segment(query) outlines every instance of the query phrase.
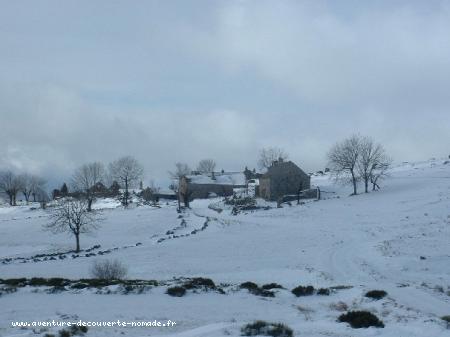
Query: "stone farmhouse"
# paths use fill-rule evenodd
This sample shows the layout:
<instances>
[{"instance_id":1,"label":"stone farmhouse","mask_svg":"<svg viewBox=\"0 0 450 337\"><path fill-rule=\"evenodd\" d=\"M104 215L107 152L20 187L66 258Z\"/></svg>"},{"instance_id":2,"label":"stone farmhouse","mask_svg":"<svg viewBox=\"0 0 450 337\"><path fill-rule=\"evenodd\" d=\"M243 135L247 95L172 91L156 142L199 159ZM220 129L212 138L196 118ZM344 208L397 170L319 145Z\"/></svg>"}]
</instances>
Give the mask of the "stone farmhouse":
<instances>
[{"instance_id":1,"label":"stone farmhouse","mask_svg":"<svg viewBox=\"0 0 450 337\"><path fill-rule=\"evenodd\" d=\"M271 201L278 201L287 196L297 196L300 192L310 189L310 176L300 169L297 165L290 161L285 162L281 159L272 163L265 174L257 173L255 170L251 171L247 168L242 172L216 172L207 175L194 172L190 175L184 176L179 180L179 196L181 201L188 202L194 199L201 199L218 196L223 197L232 196L237 188L247 188L253 181L258 181L259 185L256 189L256 196Z\"/></svg>"},{"instance_id":2,"label":"stone farmhouse","mask_svg":"<svg viewBox=\"0 0 450 337\"><path fill-rule=\"evenodd\" d=\"M259 178L259 196L267 200L273 201L277 201L286 196L293 195L298 195L300 191L306 190L310 189L311 184L310 181L310 176L307 174L294 163L291 161L284 161L282 159L273 162L272 166L268 168L267 172Z\"/></svg>"}]
</instances>

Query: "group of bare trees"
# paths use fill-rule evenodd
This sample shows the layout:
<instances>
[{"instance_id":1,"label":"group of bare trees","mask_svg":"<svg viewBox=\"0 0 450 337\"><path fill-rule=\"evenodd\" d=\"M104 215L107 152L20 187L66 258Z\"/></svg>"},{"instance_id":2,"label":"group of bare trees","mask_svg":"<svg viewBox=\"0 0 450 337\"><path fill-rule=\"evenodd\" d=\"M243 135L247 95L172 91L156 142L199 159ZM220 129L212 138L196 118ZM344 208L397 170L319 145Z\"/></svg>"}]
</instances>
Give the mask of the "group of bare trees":
<instances>
[{"instance_id":1,"label":"group of bare trees","mask_svg":"<svg viewBox=\"0 0 450 337\"><path fill-rule=\"evenodd\" d=\"M87 211L91 211L93 202L95 198L96 187L100 184L105 185L107 181L112 181L113 185L118 184L124 191L122 202L126 206L129 204L130 196L129 190L137 185L141 180L143 176L143 167L136 159L130 156L124 156L110 163L107 170L102 162L95 162L84 164L77 168L73 174L72 179L72 189L87 201Z\"/></svg>"},{"instance_id":2,"label":"group of bare trees","mask_svg":"<svg viewBox=\"0 0 450 337\"><path fill-rule=\"evenodd\" d=\"M55 206L50 216L51 221L44 227L54 233L67 232L75 237L76 243L76 251L80 252L80 235L84 233L88 233L98 228L99 224L102 220L100 211L95 211L91 208L96 196L96 191L99 184L103 185L108 180L112 180L114 185L118 184L124 190L122 202L124 206L128 206L130 197L129 189L134 187L141 181L143 174L143 167L136 159L130 156L124 156L110 163L107 170L103 164L99 162L95 162L84 164L77 168L74 172L72 178L72 187L75 193L59 200Z\"/></svg>"},{"instance_id":3,"label":"group of bare trees","mask_svg":"<svg viewBox=\"0 0 450 337\"><path fill-rule=\"evenodd\" d=\"M328 153L328 160L332 173L336 179L345 182L350 181L353 186L353 194L357 195L357 190L358 180L364 183L365 192L369 193L369 184L372 184L372 190L379 189L379 181L386 176L392 161L381 144L375 142L369 137L365 137L358 135L354 135L334 145Z\"/></svg>"},{"instance_id":4,"label":"group of bare trees","mask_svg":"<svg viewBox=\"0 0 450 337\"><path fill-rule=\"evenodd\" d=\"M0 192L4 193L8 196L10 205L13 206L17 205L17 194L22 193L26 202L32 201L42 202L47 200L48 196L45 190L46 182L44 179L36 175L25 173L16 175L12 170L10 170L0 172Z\"/></svg>"}]
</instances>

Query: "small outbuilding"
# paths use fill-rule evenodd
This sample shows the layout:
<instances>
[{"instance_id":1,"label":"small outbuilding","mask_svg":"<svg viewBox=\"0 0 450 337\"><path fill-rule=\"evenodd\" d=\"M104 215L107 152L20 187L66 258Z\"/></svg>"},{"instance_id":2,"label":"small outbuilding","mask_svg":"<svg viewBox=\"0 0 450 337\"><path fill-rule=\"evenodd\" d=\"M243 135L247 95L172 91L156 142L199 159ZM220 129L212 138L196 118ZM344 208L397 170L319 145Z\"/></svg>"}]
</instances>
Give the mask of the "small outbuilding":
<instances>
[{"instance_id":1,"label":"small outbuilding","mask_svg":"<svg viewBox=\"0 0 450 337\"><path fill-rule=\"evenodd\" d=\"M180 199L184 201L187 197L190 200L208 198L214 196L232 196L234 188L241 188L245 187L245 175L241 172L215 172L209 175L201 174L194 174L181 177L179 181L179 189Z\"/></svg>"}]
</instances>

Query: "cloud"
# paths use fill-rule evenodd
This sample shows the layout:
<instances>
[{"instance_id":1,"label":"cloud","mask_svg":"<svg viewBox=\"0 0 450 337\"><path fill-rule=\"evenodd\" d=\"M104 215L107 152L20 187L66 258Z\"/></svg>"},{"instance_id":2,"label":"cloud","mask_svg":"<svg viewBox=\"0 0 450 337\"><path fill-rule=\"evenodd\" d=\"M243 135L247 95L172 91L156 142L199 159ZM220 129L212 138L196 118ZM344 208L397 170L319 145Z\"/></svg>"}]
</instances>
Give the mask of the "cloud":
<instances>
[{"instance_id":1,"label":"cloud","mask_svg":"<svg viewBox=\"0 0 450 337\"><path fill-rule=\"evenodd\" d=\"M369 135L382 142L397 161L414 160L448 154L445 140L450 130L450 97L447 92L450 82L450 7L444 2L381 1L374 3L317 1L311 2L295 1L159 2L65 2L63 6L53 1L43 1L38 5L6 3L0 14L0 73L0 167L11 166L47 175L59 183L68 177L76 166L92 160L110 161L122 155L133 155L145 165L147 178L166 184L167 173L178 160L194 165L205 156L215 158L220 168L235 170L255 166L258 150L265 146L284 147L294 160L308 171L324 168L326 151L334 142L355 132Z\"/></svg>"}]
</instances>

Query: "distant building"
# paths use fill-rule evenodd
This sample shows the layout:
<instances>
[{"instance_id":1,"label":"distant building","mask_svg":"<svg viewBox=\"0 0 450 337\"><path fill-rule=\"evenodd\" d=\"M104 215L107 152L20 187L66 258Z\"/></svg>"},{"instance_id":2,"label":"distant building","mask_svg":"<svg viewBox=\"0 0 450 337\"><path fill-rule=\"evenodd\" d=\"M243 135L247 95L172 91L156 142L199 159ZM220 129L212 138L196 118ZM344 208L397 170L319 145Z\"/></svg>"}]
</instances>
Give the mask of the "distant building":
<instances>
[{"instance_id":1,"label":"distant building","mask_svg":"<svg viewBox=\"0 0 450 337\"><path fill-rule=\"evenodd\" d=\"M286 161L280 160L273 162L272 166L268 168L268 171L259 178L259 196L267 200L276 201L288 195L297 195L300 190L305 190L310 188L310 176L307 174L295 164L290 161Z\"/></svg>"},{"instance_id":2,"label":"distant building","mask_svg":"<svg viewBox=\"0 0 450 337\"><path fill-rule=\"evenodd\" d=\"M215 172L209 175L201 174L194 174L182 177L179 181L179 192L182 201L186 196L191 200L195 199L208 198L214 196L229 196L233 195L233 188L241 188L245 187L246 181L244 174L241 172L223 172Z\"/></svg>"}]
</instances>

